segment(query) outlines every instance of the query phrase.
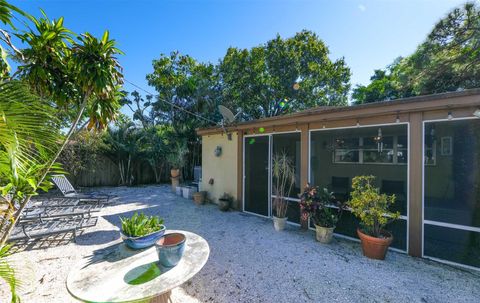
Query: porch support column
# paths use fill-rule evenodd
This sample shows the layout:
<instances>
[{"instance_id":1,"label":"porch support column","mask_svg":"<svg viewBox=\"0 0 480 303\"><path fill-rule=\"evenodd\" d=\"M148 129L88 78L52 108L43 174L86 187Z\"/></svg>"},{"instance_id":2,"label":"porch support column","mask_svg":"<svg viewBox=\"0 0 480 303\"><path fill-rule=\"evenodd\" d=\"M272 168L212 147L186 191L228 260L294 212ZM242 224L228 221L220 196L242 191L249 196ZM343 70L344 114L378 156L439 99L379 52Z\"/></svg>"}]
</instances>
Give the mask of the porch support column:
<instances>
[{"instance_id":1,"label":"porch support column","mask_svg":"<svg viewBox=\"0 0 480 303\"><path fill-rule=\"evenodd\" d=\"M309 144L309 124L305 124L298 128L301 130L301 171L300 173L301 179L300 189L302 192L304 187L308 181L308 169L309 171L308 162L308 158L309 150L308 152Z\"/></svg>"},{"instance_id":2,"label":"porch support column","mask_svg":"<svg viewBox=\"0 0 480 303\"><path fill-rule=\"evenodd\" d=\"M415 257L422 257L422 251L423 232L422 223L422 205L423 195L422 191L423 173L423 122L422 112L410 114L410 127L409 158L409 165L410 169L409 174L409 194L408 231L409 238L408 247L408 254Z\"/></svg>"},{"instance_id":3,"label":"porch support column","mask_svg":"<svg viewBox=\"0 0 480 303\"><path fill-rule=\"evenodd\" d=\"M243 184L244 180L243 171L243 131L239 130L237 134L237 190L236 203L235 207L238 211L243 209Z\"/></svg>"}]
</instances>

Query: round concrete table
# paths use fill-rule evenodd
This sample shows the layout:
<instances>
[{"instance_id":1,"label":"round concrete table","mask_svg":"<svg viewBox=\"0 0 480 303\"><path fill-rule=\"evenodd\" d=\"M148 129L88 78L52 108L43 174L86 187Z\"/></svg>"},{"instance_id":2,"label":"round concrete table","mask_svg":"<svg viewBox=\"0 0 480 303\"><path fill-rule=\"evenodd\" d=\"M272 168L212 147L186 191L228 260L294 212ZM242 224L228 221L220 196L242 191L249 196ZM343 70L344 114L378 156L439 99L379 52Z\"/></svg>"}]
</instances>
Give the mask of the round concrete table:
<instances>
[{"instance_id":1,"label":"round concrete table","mask_svg":"<svg viewBox=\"0 0 480 303\"><path fill-rule=\"evenodd\" d=\"M144 250L132 250L122 243L96 251L83 262L69 273L66 284L68 290L72 296L81 301L92 302L169 302L172 289L181 285L194 276L207 262L209 254L209 247L207 242L201 237L193 233L179 230L167 230L167 233L180 232L186 236L185 250L182 259L175 267L169 268L164 267L158 263L158 256L155 246Z\"/></svg>"}]
</instances>

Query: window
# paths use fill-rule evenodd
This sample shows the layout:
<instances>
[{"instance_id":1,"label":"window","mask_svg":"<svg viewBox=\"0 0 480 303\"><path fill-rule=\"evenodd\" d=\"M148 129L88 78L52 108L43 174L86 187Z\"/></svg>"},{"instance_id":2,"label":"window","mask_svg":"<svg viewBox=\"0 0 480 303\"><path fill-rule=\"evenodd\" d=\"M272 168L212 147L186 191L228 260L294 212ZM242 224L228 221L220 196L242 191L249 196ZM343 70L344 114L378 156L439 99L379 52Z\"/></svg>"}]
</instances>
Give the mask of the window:
<instances>
[{"instance_id":1,"label":"window","mask_svg":"<svg viewBox=\"0 0 480 303\"><path fill-rule=\"evenodd\" d=\"M403 135L387 135L389 136L375 137L355 137L351 138L345 137L337 137L333 139L333 163L348 163L371 164L407 164L408 160L408 145L407 136Z\"/></svg>"},{"instance_id":2,"label":"window","mask_svg":"<svg viewBox=\"0 0 480 303\"><path fill-rule=\"evenodd\" d=\"M425 159L424 176L424 255L472 266L480 267L480 176L479 172L480 154L480 119L463 119L465 120L432 122L425 123L424 132ZM439 152L436 154L437 144Z\"/></svg>"},{"instance_id":3,"label":"window","mask_svg":"<svg viewBox=\"0 0 480 303\"><path fill-rule=\"evenodd\" d=\"M359 163L359 156L360 152L359 145L359 138L343 138L335 138L333 143L334 147L334 163Z\"/></svg>"},{"instance_id":4,"label":"window","mask_svg":"<svg viewBox=\"0 0 480 303\"><path fill-rule=\"evenodd\" d=\"M377 138L363 138L363 163L394 163L394 149L393 142L394 137L391 136L387 137L383 137L381 141L379 140L374 140Z\"/></svg>"},{"instance_id":5,"label":"window","mask_svg":"<svg viewBox=\"0 0 480 303\"><path fill-rule=\"evenodd\" d=\"M406 251L407 243L408 209L407 205L408 171L408 126L404 124L381 126L381 133L378 127L359 127L336 129L327 129L310 132L310 162L309 181L312 185L328 189L340 201L344 202L350 199L352 178L359 175L373 175L377 176L376 185L382 193L395 194L397 198L392 208L393 211L400 211L402 217L398 220L387 226L388 230L394 233L394 241L391 246ZM345 211L337 224L336 233L351 237L357 237L356 232L359 222L349 211Z\"/></svg>"}]
</instances>

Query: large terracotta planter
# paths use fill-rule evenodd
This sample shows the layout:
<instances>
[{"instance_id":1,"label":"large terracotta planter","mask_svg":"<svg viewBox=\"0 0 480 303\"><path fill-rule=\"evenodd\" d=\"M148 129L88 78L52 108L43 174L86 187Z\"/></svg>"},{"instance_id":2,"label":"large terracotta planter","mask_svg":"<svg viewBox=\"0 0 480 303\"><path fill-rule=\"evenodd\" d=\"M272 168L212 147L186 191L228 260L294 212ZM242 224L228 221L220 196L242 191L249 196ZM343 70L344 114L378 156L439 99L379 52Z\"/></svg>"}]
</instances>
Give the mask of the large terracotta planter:
<instances>
[{"instance_id":1,"label":"large terracotta planter","mask_svg":"<svg viewBox=\"0 0 480 303\"><path fill-rule=\"evenodd\" d=\"M315 224L316 234L316 240L321 243L327 244L331 242L333 234L335 227L330 228L328 227L323 227Z\"/></svg>"},{"instance_id":2,"label":"large terracotta planter","mask_svg":"<svg viewBox=\"0 0 480 303\"><path fill-rule=\"evenodd\" d=\"M178 178L180 175L180 169L171 169L171 177L174 178Z\"/></svg>"},{"instance_id":3,"label":"large terracotta planter","mask_svg":"<svg viewBox=\"0 0 480 303\"><path fill-rule=\"evenodd\" d=\"M284 230L286 225L287 217L281 218L279 218L275 216L273 216L273 219L274 227L276 231L280 231Z\"/></svg>"},{"instance_id":4,"label":"large terracotta planter","mask_svg":"<svg viewBox=\"0 0 480 303\"><path fill-rule=\"evenodd\" d=\"M357 229L357 234L361 241L362 250L364 255L365 256L372 259L384 260L388 249L393 240L393 236L389 232L383 231L386 236L385 238L378 238L370 236L364 233L359 229Z\"/></svg>"}]
</instances>

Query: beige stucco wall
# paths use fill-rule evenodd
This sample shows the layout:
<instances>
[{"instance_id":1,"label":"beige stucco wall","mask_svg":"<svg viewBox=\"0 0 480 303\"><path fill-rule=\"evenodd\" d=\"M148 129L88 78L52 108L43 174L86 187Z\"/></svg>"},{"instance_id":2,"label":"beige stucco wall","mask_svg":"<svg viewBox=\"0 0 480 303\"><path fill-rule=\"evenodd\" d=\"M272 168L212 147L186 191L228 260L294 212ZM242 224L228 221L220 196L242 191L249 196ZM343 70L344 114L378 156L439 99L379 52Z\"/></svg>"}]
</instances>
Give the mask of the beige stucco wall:
<instances>
[{"instance_id":1,"label":"beige stucco wall","mask_svg":"<svg viewBox=\"0 0 480 303\"><path fill-rule=\"evenodd\" d=\"M217 203L219 197L225 192L236 198L237 196L237 170L238 142L237 133L232 133L232 137L229 141L226 134L206 135L202 137L202 175L201 190L208 191L208 197L215 203ZM217 146L222 147L222 152L219 157L215 156L214 152ZM210 179L214 181L213 185L208 184Z\"/></svg>"}]
</instances>

